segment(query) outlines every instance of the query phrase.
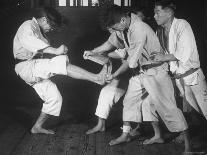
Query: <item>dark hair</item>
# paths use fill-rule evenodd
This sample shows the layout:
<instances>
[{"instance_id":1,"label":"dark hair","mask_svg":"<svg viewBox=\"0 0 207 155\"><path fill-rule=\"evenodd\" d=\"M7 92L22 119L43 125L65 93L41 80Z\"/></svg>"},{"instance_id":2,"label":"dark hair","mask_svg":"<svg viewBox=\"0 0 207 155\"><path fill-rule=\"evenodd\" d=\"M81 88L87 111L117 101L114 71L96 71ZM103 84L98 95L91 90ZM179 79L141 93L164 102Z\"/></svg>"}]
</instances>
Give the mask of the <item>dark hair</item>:
<instances>
[{"instance_id":1,"label":"dark hair","mask_svg":"<svg viewBox=\"0 0 207 155\"><path fill-rule=\"evenodd\" d=\"M174 1L172 0L160 0L155 2L155 6L161 6L163 9L168 8L172 9L174 12L176 10L176 6Z\"/></svg>"},{"instance_id":2,"label":"dark hair","mask_svg":"<svg viewBox=\"0 0 207 155\"><path fill-rule=\"evenodd\" d=\"M148 11L146 7L142 7L140 6L138 7L137 5L136 7L132 7L131 10L131 12L136 14L137 12L141 12L145 15L147 15L148 12L146 11Z\"/></svg>"},{"instance_id":3,"label":"dark hair","mask_svg":"<svg viewBox=\"0 0 207 155\"><path fill-rule=\"evenodd\" d=\"M110 27L115 24L119 22L120 22L121 18L126 16L129 14L125 11L127 10L125 10L119 6L115 5L108 5L104 7L103 6L100 12L99 13L99 18L101 23L100 24L105 28Z\"/></svg>"},{"instance_id":4,"label":"dark hair","mask_svg":"<svg viewBox=\"0 0 207 155\"><path fill-rule=\"evenodd\" d=\"M58 28L62 26L62 21L63 17L62 16L55 8L49 7L45 7L43 8L39 8L35 11L34 16L36 18L46 17L48 21L52 27L53 28Z\"/></svg>"}]
</instances>

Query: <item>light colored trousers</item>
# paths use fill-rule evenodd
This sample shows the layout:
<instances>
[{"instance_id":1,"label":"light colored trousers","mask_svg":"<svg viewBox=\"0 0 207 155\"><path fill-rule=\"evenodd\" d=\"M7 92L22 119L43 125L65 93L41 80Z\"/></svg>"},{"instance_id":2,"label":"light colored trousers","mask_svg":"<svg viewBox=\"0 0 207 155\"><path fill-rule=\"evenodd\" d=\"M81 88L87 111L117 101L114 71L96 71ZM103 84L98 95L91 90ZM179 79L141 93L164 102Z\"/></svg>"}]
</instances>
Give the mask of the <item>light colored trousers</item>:
<instances>
[{"instance_id":1,"label":"light colored trousers","mask_svg":"<svg viewBox=\"0 0 207 155\"><path fill-rule=\"evenodd\" d=\"M15 69L16 73L28 84L32 86L40 97L44 102L43 104L42 111L43 112L47 114L55 116L59 116L61 110L62 102L62 97L55 83L48 79L56 74L67 75L67 69L68 57L65 55L61 55L55 57L51 59L37 59L25 61L20 63L16 64Z\"/></svg>"},{"instance_id":2,"label":"light colored trousers","mask_svg":"<svg viewBox=\"0 0 207 155\"><path fill-rule=\"evenodd\" d=\"M184 104L186 103L190 105L198 112L204 115L204 116L207 120L207 85L204 74L203 73L201 69L198 69L197 73L198 75L198 84L192 85L186 85L183 79L178 79L176 80L176 84L180 91L182 97L185 102Z\"/></svg>"},{"instance_id":3,"label":"light colored trousers","mask_svg":"<svg viewBox=\"0 0 207 155\"><path fill-rule=\"evenodd\" d=\"M106 119L108 118L110 112L113 105L118 102L121 97L125 94L126 90L127 89L123 89L119 88L118 87L119 80L113 80L112 82L108 84L103 88L102 89L99 96L98 103L95 114L96 115L101 118ZM142 119L145 121L157 121L157 118L153 115L156 113L152 113L150 107L150 102L149 98L144 97L147 98L144 100L140 98L141 99L136 101L138 102L135 104L139 105L140 109L135 108L133 113L132 111L131 113L135 118L137 114L142 114L139 116L144 118ZM140 119L136 119L139 121L133 121L135 122L139 122L143 121ZM145 94L142 97L147 96L147 92L145 90ZM135 81L135 85L137 84ZM139 112L140 110L141 112L141 113ZM132 79L134 79L133 77Z\"/></svg>"},{"instance_id":4,"label":"light colored trousers","mask_svg":"<svg viewBox=\"0 0 207 155\"><path fill-rule=\"evenodd\" d=\"M161 66L157 67L149 70L149 74L145 72L141 74L131 78L129 84L123 103L124 106L123 111L123 121L127 121L140 122L142 118L141 116L144 115L140 109L141 106L145 105L144 101L143 102L141 101L146 99L147 99L150 104L148 111L151 111L150 119L156 121L157 120L156 115L157 117L156 112L157 112L169 130L169 131L174 132L178 132L186 130L188 128L187 123L185 119L181 110L177 108L177 107L174 95L174 90L173 85L171 79L168 74ZM146 91L149 93L148 97L144 97L143 93L147 92ZM150 115L150 112L146 113ZM140 102L142 102L143 103L141 105Z\"/></svg>"},{"instance_id":5,"label":"light colored trousers","mask_svg":"<svg viewBox=\"0 0 207 155\"><path fill-rule=\"evenodd\" d=\"M95 115L101 118L106 119L108 118L110 112L113 105L118 102L121 97L125 94L126 90L124 89L118 88L118 85L120 81L121 80L113 79L111 83L108 84L104 87L102 89L99 95L98 102L96 110Z\"/></svg>"}]
</instances>

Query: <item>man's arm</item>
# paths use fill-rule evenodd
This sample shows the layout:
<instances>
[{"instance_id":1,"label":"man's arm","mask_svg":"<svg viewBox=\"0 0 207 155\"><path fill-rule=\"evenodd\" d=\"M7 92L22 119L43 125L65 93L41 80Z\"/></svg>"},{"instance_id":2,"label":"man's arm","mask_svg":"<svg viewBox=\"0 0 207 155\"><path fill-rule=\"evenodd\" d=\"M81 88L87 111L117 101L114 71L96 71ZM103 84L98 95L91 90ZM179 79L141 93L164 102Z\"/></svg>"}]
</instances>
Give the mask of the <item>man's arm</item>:
<instances>
[{"instance_id":1,"label":"man's arm","mask_svg":"<svg viewBox=\"0 0 207 155\"><path fill-rule=\"evenodd\" d=\"M30 25L25 25L27 26L23 27L22 28L18 34L18 37L23 47L33 53L33 56L40 53L48 53L58 55L67 53L68 50L66 46L64 45L62 45L58 48L54 48L49 45L49 44L42 40L38 38L37 34L36 33L31 27Z\"/></svg>"},{"instance_id":2,"label":"man's arm","mask_svg":"<svg viewBox=\"0 0 207 155\"><path fill-rule=\"evenodd\" d=\"M115 59L124 59L126 55L126 51L125 48L123 49L116 49L115 51L108 53L108 57Z\"/></svg>"},{"instance_id":3,"label":"man's arm","mask_svg":"<svg viewBox=\"0 0 207 155\"><path fill-rule=\"evenodd\" d=\"M172 54L164 54L166 55L160 54L158 54L152 57L154 57L152 60L159 62L164 62L175 61L179 60Z\"/></svg>"},{"instance_id":4,"label":"man's arm","mask_svg":"<svg viewBox=\"0 0 207 155\"><path fill-rule=\"evenodd\" d=\"M110 81L115 78L116 78L122 74L126 71L128 70L129 66L128 61L124 60L123 59L122 64L113 74L109 75L108 74L107 80Z\"/></svg>"},{"instance_id":5,"label":"man's arm","mask_svg":"<svg viewBox=\"0 0 207 155\"><path fill-rule=\"evenodd\" d=\"M112 33L106 42L105 42L101 45L93 49L94 50L86 51L84 52L83 57L86 58L91 55L99 54L103 54L105 52L112 51L110 50L115 50L117 48L124 48L123 42L122 44L120 37L119 39L117 35L114 31L114 33Z\"/></svg>"},{"instance_id":6,"label":"man's arm","mask_svg":"<svg viewBox=\"0 0 207 155\"><path fill-rule=\"evenodd\" d=\"M55 54L56 55L66 54L68 52L68 48L64 45L59 46L61 47L55 48L54 48L50 46L42 50L43 53Z\"/></svg>"}]
</instances>

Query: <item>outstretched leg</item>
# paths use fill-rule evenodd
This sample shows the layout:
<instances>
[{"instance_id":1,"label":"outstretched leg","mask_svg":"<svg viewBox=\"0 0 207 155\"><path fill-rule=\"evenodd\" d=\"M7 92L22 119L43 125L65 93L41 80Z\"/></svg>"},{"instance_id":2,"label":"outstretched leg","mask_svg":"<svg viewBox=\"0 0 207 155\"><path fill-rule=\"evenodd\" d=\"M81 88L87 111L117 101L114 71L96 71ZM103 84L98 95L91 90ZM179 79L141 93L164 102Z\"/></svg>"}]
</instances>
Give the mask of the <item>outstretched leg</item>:
<instances>
[{"instance_id":1,"label":"outstretched leg","mask_svg":"<svg viewBox=\"0 0 207 155\"><path fill-rule=\"evenodd\" d=\"M105 82L105 77L107 73L107 67L108 66L104 65L101 71L97 74L96 74L89 72L86 70L74 65L70 64L68 64L67 67L67 75L73 78L77 79L86 80L97 83L98 84L103 85Z\"/></svg>"},{"instance_id":2,"label":"outstretched leg","mask_svg":"<svg viewBox=\"0 0 207 155\"><path fill-rule=\"evenodd\" d=\"M105 131L105 119L98 117L98 122L96 126L91 129L89 129L86 133L87 135L92 134L97 132L101 132Z\"/></svg>"},{"instance_id":3,"label":"outstretched leg","mask_svg":"<svg viewBox=\"0 0 207 155\"><path fill-rule=\"evenodd\" d=\"M181 133L181 137L182 135L185 143L185 148L184 153L187 153L192 151L191 147L189 134L188 130L183 131Z\"/></svg>"},{"instance_id":4,"label":"outstretched leg","mask_svg":"<svg viewBox=\"0 0 207 155\"><path fill-rule=\"evenodd\" d=\"M47 130L42 127L42 126L44 123L49 117L49 115L43 112L41 112L41 113L33 127L32 126L31 133L37 134L36 133L50 134L54 134L55 132L51 130Z\"/></svg>"}]
</instances>

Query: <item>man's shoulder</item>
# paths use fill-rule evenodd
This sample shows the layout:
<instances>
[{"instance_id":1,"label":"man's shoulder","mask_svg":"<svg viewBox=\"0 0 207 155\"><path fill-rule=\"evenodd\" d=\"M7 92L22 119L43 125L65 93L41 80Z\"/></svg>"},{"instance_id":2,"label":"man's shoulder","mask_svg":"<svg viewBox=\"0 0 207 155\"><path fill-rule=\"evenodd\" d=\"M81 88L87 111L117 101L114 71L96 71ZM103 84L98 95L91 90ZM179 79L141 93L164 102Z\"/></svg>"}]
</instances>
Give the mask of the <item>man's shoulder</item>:
<instances>
[{"instance_id":1,"label":"man's shoulder","mask_svg":"<svg viewBox=\"0 0 207 155\"><path fill-rule=\"evenodd\" d=\"M19 29L24 29L27 28L25 29L30 28L32 27L32 20L28 20L24 21L20 26Z\"/></svg>"},{"instance_id":2,"label":"man's shoulder","mask_svg":"<svg viewBox=\"0 0 207 155\"><path fill-rule=\"evenodd\" d=\"M189 26L190 26L190 25L187 20L183 19L179 19L175 18L175 26L178 28L183 28Z\"/></svg>"}]
</instances>

